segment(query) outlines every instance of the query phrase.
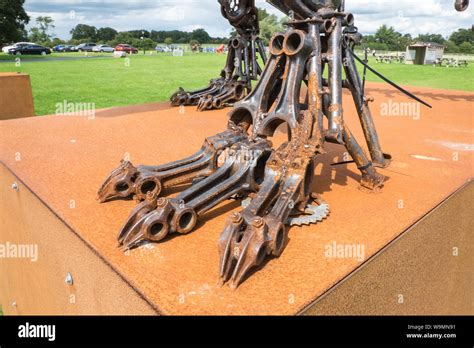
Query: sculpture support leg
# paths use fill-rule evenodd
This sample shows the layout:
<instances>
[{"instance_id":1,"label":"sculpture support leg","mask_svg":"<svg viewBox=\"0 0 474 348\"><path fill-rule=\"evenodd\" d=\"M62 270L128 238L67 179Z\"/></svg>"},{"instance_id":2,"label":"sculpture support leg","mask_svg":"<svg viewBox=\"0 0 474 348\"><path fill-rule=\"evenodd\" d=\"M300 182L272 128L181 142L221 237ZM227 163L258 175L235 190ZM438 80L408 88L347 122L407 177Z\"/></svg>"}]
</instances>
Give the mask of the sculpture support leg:
<instances>
[{"instance_id":1,"label":"sculpture support leg","mask_svg":"<svg viewBox=\"0 0 474 348\"><path fill-rule=\"evenodd\" d=\"M342 143L343 114L342 97L342 68L341 47L342 31L341 18L337 17L333 19L334 22L332 31L329 36L328 44L329 48L327 55L329 63L329 84L331 96L331 104L329 107L329 113L328 117L329 123L328 130L326 136L329 141L333 141L338 143Z\"/></svg>"},{"instance_id":2,"label":"sculpture support leg","mask_svg":"<svg viewBox=\"0 0 474 348\"><path fill-rule=\"evenodd\" d=\"M241 100L249 94L252 89L252 81L257 80L262 72L262 68L258 65L258 53L266 64L266 59L265 50L259 36L259 26L258 11L253 0L240 1L223 0L219 0L221 7L221 11L223 15L237 31L239 37L230 40L228 47L228 52L227 61L220 78L212 79L208 87L196 91L186 92L182 87L170 97L170 101L173 106L197 106L199 111L223 108Z\"/></svg>"},{"instance_id":3,"label":"sculpture support leg","mask_svg":"<svg viewBox=\"0 0 474 348\"><path fill-rule=\"evenodd\" d=\"M362 103L362 83L359 76L354 59L351 54L346 51L351 48L344 48L344 54L345 68L347 79L359 117L372 160L375 166L384 168L390 165L390 156L383 153L377 132L367 100Z\"/></svg>"},{"instance_id":4,"label":"sculpture support leg","mask_svg":"<svg viewBox=\"0 0 474 348\"><path fill-rule=\"evenodd\" d=\"M362 174L361 185L369 189L374 189L378 188L382 186L384 181L384 176L380 174L376 171L372 162L370 162L363 150L347 126L344 126L343 131L343 136L345 145L349 153L357 165Z\"/></svg>"}]
</instances>

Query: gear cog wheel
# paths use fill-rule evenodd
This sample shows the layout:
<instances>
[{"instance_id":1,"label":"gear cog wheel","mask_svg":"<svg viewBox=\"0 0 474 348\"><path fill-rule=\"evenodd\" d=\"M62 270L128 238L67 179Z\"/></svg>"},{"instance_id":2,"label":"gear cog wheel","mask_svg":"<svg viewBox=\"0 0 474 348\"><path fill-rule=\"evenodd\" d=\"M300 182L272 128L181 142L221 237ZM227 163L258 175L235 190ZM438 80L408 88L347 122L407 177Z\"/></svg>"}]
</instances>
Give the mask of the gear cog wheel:
<instances>
[{"instance_id":1,"label":"gear cog wheel","mask_svg":"<svg viewBox=\"0 0 474 348\"><path fill-rule=\"evenodd\" d=\"M315 224L321 222L329 216L330 212L330 208L329 204L323 201L318 202L320 203L313 203L306 206L304 214L298 215L290 216L287 221L287 225L292 226L299 226ZM251 202L252 198L250 197L242 201L242 207L245 208L249 206Z\"/></svg>"}]
</instances>

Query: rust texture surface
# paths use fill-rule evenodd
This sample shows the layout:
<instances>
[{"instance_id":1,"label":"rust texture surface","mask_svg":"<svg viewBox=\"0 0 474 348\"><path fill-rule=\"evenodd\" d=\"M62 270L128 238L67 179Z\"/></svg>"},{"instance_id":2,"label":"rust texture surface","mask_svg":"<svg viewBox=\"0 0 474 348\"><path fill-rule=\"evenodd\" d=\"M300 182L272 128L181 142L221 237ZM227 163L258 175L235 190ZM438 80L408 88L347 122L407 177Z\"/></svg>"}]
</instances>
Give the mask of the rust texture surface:
<instances>
[{"instance_id":1,"label":"rust texture surface","mask_svg":"<svg viewBox=\"0 0 474 348\"><path fill-rule=\"evenodd\" d=\"M34 116L35 111L29 75L16 73L0 73L0 120L21 118Z\"/></svg>"},{"instance_id":2,"label":"rust texture surface","mask_svg":"<svg viewBox=\"0 0 474 348\"><path fill-rule=\"evenodd\" d=\"M125 278L164 314L296 314L362 264L357 258L328 257L328 247L335 244L356 244L365 246L365 260L377 252L473 176L473 93L442 91L420 88L409 89L434 106L432 110L421 108L418 117L389 116L381 117L381 112L394 103L411 101L389 87L379 84L368 84L367 94L375 98L372 108L384 148L394 156L391 168L379 170L387 179L383 192L369 193L359 188L360 174L355 164L344 164L333 168L332 163L343 162L347 156L343 146L326 144L327 153L319 157L315 167L314 191L323 195L332 208L330 216L325 222L308 227L295 227L290 230L288 247L279 259L270 259L264 268L257 271L236 290L218 286L219 274L216 268L219 260L217 240L231 211L240 209L240 202L227 201L204 216L196 231L147 248L134 249L127 255L117 248L116 232L121 228L127 215L136 204L132 201L115 201L101 206L96 200L96 189L119 158L128 157L136 163L164 163L188 156L200 148L203 139L221 131L227 124L226 110L199 113L191 106L182 115L178 109L152 105L138 113L122 114L117 110L98 112L96 118L55 116L5 121L0 124L0 160L19 177L52 209L63 219L94 249L98 252ZM357 137L363 137L355 107L345 96L346 121Z\"/></svg>"}]
</instances>

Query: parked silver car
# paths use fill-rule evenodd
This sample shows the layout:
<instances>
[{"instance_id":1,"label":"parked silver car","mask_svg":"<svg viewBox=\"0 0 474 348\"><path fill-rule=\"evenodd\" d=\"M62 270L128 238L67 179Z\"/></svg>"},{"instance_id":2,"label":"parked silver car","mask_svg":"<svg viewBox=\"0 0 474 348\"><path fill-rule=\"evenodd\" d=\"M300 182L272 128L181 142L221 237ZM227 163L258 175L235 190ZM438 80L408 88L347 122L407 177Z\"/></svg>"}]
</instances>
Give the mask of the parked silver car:
<instances>
[{"instance_id":1,"label":"parked silver car","mask_svg":"<svg viewBox=\"0 0 474 348\"><path fill-rule=\"evenodd\" d=\"M107 45L103 44L99 45L98 45L94 47L93 47L92 51L95 52L102 52L113 53L115 49Z\"/></svg>"}]
</instances>

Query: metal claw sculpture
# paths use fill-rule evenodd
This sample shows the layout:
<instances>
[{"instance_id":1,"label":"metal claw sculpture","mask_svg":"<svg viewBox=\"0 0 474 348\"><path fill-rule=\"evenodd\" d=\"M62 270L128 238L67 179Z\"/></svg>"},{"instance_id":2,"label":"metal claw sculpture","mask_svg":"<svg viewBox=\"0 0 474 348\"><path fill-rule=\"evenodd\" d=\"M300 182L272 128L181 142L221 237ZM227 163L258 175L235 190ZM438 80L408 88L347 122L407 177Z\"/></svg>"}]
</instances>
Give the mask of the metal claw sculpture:
<instances>
[{"instance_id":1,"label":"metal claw sculpture","mask_svg":"<svg viewBox=\"0 0 474 348\"><path fill-rule=\"evenodd\" d=\"M324 143L329 142L343 145L351 155L361 174L361 185L369 189L382 188L385 178L377 172L376 167L388 167L391 158L382 151L369 107L370 98L364 95L364 84L356 68L356 57L353 48L362 38L354 26L354 16L344 11L344 0L272 0L268 2L292 17L286 32L274 35L270 43L270 57L255 89L229 112L228 130L206 140L201 150L192 156L183 160L155 167L143 166L136 168L129 162L123 162L102 185L99 192L100 201L133 196L142 201L131 214L119 234L119 244L126 249L137 247L142 243L163 241L168 235L190 233L196 226L199 218L227 199L245 199L242 210L231 215L218 242L220 261L219 273L221 281L235 288L247 278L252 270L263 265L268 256L279 257L287 243L289 226L321 222L329 214L328 205L313 193L315 159L324 152ZM370 157L363 150L345 122L342 101L343 87L350 91L362 126ZM270 139L281 124L288 125L288 140L278 148L274 148ZM163 189L187 183L192 185L174 198L160 198ZM324 70L328 68L328 79L323 78ZM341 76L344 68L346 79ZM323 121L327 117L327 127Z\"/></svg>"},{"instance_id":2,"label":"metal claw sculpture","mask_svg":"<svg viewBox=\"0 0 474 348\"><path fill-rule=\"evenodd\" d=\"M181 88L171 96L171 103L174 106L189 105L197 105L199 111L214 109L220 109L243 99L252 89L252 82L258 79L262 72L262 69L258 61L258 54L265 65L267 59L264 45L259 36L259 22L258 11L253 0L218 0L221 6L221 10L222 14L236 30L239 36L230 40L228 47L228 52L227 61L225 67L222 71L220 77L211 81L209 86L199 90L188 92Z\"/></svg>"}]
</instances>

